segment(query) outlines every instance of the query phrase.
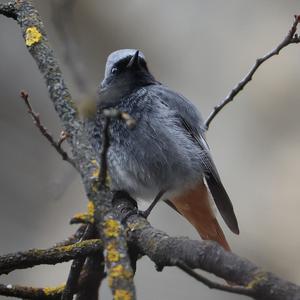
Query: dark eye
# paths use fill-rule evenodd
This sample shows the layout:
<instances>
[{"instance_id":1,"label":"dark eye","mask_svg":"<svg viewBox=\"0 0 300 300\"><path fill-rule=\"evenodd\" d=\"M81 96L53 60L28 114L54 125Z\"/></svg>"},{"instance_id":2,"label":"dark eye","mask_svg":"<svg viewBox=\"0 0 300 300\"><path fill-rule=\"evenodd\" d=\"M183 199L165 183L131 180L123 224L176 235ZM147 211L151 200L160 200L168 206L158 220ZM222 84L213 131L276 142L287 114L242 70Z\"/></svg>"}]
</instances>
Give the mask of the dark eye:
<instances>
[{"instance_id":1,"label":"dark eye","mask_svg":"<svg viewBox=\"0 0 300 300\"><path fill-rule=\"evenodd\" d=\"M116 74L118 72L118 68L117 67L113 67L111 70L112 75L113 74Z\"/></svg>"}]
</instances>

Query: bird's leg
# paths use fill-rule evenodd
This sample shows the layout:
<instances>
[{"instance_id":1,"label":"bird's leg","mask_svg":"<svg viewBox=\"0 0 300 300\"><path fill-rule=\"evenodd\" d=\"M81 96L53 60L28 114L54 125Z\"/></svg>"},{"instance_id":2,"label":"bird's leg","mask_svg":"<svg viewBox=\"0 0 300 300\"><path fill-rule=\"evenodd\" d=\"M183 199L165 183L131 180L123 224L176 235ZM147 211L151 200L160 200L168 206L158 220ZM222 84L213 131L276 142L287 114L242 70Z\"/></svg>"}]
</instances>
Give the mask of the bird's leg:
<instances>
[{"instance_id":1,"label":"bird's leg","mask_svg":"<svg viewBox=\"0 0 300 300\"><path fill-rule=\"evenodd\" d=\"M145 218L147 219L153 209L161 198L165 192L165 190L161 190L157 195L148 208L144 211L139 211L139 214Z\"/></svg>"}]
</instances>

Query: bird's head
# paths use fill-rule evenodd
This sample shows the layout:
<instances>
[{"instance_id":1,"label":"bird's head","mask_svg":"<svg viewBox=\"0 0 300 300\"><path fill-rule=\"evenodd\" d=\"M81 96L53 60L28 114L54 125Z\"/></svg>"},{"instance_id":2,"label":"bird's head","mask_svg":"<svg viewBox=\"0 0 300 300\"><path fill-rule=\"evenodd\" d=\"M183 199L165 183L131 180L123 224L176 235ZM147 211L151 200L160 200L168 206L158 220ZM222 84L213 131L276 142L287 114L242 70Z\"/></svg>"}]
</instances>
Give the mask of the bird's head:
<instances>
[{"instance_id":1,"label":"bird's head","mask_svg":"<svg viewBox=\"0 0 300 300\"><path fill-rule=\"evenodd\" d=\"M114 52L109 55L106 64L104 79L100 86L100 98L108 100L112 103L116 101L117 99L127 95L137 88L151 84L156 82L149 70L146 63L144 54L141 51L132 49L123 49ZM105 98L109 97L110 100Z\"/></svg>"}]
</instances>

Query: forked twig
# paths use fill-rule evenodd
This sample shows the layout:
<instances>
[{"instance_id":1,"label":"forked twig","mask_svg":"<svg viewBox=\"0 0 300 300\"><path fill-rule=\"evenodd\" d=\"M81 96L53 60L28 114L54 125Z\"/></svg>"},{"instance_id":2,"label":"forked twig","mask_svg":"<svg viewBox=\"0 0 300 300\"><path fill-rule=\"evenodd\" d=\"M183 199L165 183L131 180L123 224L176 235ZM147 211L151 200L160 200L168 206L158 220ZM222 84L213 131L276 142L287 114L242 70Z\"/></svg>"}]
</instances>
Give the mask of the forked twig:
<instances>
[{"instance_id":1,"label":"forked twig","mask_svg":"<svg viewBox=\"0 0 300 300\"><path fill-rule=\"evenodd\" d=\"M63 131L62 132L60 138L58 142L55 141L52 135L42 123L40 119L40 118L39 114L34 111L30 103L29 98L29 94L24 91L22 91L20 95L28 109L28 112L31 116L34 122L34 123L41 133L50 143L60 155L62 159L68 162L76 169L75 163L74 162L69 156L67 152L62 149L62 143L69 137L67 133Z\"/></svg>"},{"instance_id":2,"label":"forked twig","mask_svg":"<svg viewBox=\"0 0 300 300\"><path fill-rule=\"evenodd\" d=\"M272 57L279 54L282 49L291 44L295 44L300 43L300 36L296 33L298 25L300 21L300 15L294 15L294 21L287 35L279 45L270 52L264 56L260 58L258 58L253 66L247 74L231 91L225 99L221 101L219 105L215 106L209 116L205 122L205 128L207 131L212 121L216 116L228 103L232 101L239 92L243 90L246 85L251 81L254 74L257 70L259 66Z\"/></svg>"}]
</instances>

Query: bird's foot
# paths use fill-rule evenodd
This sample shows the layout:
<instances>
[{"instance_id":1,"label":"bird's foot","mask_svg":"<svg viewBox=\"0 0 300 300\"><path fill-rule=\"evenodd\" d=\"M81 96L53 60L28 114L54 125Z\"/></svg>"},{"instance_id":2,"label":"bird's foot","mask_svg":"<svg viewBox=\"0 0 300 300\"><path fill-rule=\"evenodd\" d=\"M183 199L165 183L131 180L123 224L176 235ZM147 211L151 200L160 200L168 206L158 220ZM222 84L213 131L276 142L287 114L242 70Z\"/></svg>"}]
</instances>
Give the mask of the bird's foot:
<instances>
[{"instance_id":1,"label":"bird's foot","mask_svg":"<svg viewBox=\"0 0 300 300\"><path fill-rule=\"evenodd\" d=\"M160 191L152 202L149 206L145 211L138 211L138 214L146 219L148 218L153 209L161 198L165 192L163 189L162 191Z\"/></svg>"}]
</instances>

